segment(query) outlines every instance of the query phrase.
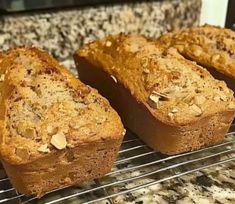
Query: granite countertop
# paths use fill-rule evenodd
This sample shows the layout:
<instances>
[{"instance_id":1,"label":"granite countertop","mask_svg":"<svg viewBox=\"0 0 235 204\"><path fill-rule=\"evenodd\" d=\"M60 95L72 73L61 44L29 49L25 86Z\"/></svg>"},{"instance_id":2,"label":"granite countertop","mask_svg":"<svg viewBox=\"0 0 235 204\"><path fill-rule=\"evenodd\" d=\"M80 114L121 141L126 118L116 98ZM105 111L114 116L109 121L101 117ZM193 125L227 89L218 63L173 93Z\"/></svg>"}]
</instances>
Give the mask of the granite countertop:
<instances>
[{"instance_id":1,"label":"granite countertop","mask_svg":"<svg viewBox=\"0 0 235 204\"><path fill-rule=\"evenodd\" d=\"M155 37L166 31L184 27L188 27L197 24L199 19L201 4L201 0L174 0L172 1L148 1L140 3L117 4L113 6L109 5L105 6L87 7L69 9L58 11L52 11L36 13L25 13L1 16L0 19L0 50L19 45L33 45L41 47L49 52L62 63L68 67L77 76L72 59L73 52L81 45L93 39L103 37L108 34L113 34L121 32L130 33L140 33L148 36ZM134 203L138 204L145 203L175 203L179 204L184 203L235 203L235 162L230 162L222 165L202 170L197 172L164 182L133 192L127 194L123 196L119 196L111 200L106 200L100 203ZM115 193L117 189L109 189ZM153 180L153 177L145 179ZM130 184L126 184L126 188ZM77 203L77 201L72 202Z\"/></svg>"}]
</instances>

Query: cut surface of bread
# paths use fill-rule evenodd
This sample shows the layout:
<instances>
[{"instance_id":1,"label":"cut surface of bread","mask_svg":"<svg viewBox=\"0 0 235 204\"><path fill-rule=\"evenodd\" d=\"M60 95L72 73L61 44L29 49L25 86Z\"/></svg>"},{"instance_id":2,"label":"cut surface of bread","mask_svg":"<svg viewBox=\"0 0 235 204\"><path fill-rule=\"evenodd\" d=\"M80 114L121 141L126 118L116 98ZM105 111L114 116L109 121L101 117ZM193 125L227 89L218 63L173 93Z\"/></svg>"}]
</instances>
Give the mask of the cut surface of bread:
<instances>
[{"instance_id":1,"label":"cut surface of bread","mask_svg":"<svg viewBox=\"0 0 235 204\"><path fill-rule=\"evenodd\" d=\"M46 53L36 48L30 47L21 47L6 51L0 63L1 82L0 86L1 98L1 147L0 151L2 160L7 173L16 189L21 192L27 194L33 194L40 196L49 191L55 188L102 176L110 170L123 137L123 127L119 117L116 112L112 109L107 100L100 96L97 91L83 84L54 59Z\"/></svg>"},{"instance_id":2,"label":"cut surface of bread","mask_svg":"<svg viewBox=\"0 0 235 204\"><path fill-rule=\"evenodd\" d=\"M229 29L222 28L217 26L207 25L199 26L186 29L179 30L174 32L164 34L156 41L159 45L167 47L175 47L183 56L187 58L195 61L199 64L202 65L208 69L214 77L225 80L230 88L235 89L235 32Z\"/></svg>"},{"instance_id":3,"label":"cut surface of bread","mask_svg":"<svg viewBox=\"0 0 235 204\"><path fill-rule=\"evenodd\" d=\"M121 35L111 36L104 39L95 41L83 46L74 54L75 62L79 72L80 79L96 88L109 99L111 103L118 111L127 127L129 128L145 141L150 146L164 153L172 154L190 150L221 141L229 127L235 112L235 105L232 91L228 88L224 82L216 80L203 68L190 61L185 59L174 49L165 49L159 46L153 41L144 37L136 35Z\"/></svg>"}]
</instances>

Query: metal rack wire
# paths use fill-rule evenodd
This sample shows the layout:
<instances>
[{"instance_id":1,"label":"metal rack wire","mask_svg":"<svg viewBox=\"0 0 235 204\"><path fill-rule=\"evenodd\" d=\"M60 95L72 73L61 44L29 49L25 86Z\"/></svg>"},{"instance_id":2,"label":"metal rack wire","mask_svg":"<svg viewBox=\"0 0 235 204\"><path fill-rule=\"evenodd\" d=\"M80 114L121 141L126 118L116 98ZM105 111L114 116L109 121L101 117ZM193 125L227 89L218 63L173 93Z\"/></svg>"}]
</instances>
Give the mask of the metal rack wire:
<instances>
[{"instance_id":1,"label":"metal rack wire","mask_svg":"<svg viewBox=\"0 0 235 204\"><path fill-rule=\"evenodd\" d=\"M117 160L114 164L112 171L103 178L77 185L54 190L50 192L41 199L37 199L33 197L27 197L21 194L18 194L11 185L3 170L0 173L0 203L8 204L15 203L21 204L40 203L48 204L63 203L92 203L105 200L105 203L113 203L112 198L121 195L171 179L172 179L204 169L228 162L235 161L235 124L233 124L230 129L223 142L219 144L194 151L171 156L163 155L149 148L137 138L129 132L126 135L119 152Z\"/></svg>"}]
</instances>

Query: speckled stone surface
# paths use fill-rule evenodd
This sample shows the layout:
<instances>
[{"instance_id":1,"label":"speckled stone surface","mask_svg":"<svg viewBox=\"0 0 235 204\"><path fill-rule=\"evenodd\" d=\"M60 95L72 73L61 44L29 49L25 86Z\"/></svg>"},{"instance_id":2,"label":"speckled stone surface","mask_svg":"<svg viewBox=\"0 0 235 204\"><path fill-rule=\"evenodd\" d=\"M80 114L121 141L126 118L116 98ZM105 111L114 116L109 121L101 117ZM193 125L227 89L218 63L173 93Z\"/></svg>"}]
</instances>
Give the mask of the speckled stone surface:
<instances>
[{"instance_id":1,"label":"speckled stone surface","mask_svg":"<svg viewBox=\"0 0 235 204\"><path fill-rule=\"evenodd\" d=\"M183 27L188 27L197 24L200 14L201 0L175 0L171 1L134 3L110 6L86 7L53 12L53 11L30 14L19 14L11 16L0 16L0 49L6 49L18 45L36 45L52 53L59 61L67 66L73 73L77 75L72 59L73 52L82 44L96 38L101 38L108 34L113 34L121 32L131 32L144 34L148 36L155 37L159 36L163 32ZM150 203L175 203L179 204L188 203L197 203L201 204L212 203L235 203L235 162L229 162L229 163L206 169L187 175L167 181L117 197L111 200L102 201L101 203L131 203L135 204ZM131 182L127 183L123 186L115 188L106 188L106 192L100 192L103 194L116 193L138 185L164 178L165 175L161 174L158 178L152 176L141 179L135 182ZM162 164L139 171L132 171L126 175L118 175L114 180L126 178L132 176L137 176L149 171L153 168L160 168ZM61 191L45 199L58 199L72 192L77 192L82 187L76 186L69 190ZM65 203L78 203L78 200L82 202L86 201L86 196L70 200ZM168 171L170 176L183 172L183 168ZM96 187L98 183L90 183L85 185ZM180 159L174 159L175 164L180 163ZM126 166L120 166L121 169L134 164L126 164ZM90 198L95 198L97 194L91 196L89 193ZM235 157L233 153L228 158ZM38 202L43 203L44 199ZM195 168L191 165L191 169ZM103 182L103 179L98 182Z\"/></svg>"},{"instance_id":2,"label":"speckled stone surface","mask_svg":"<svg viewBox=\"0 0 235 204\"><path fill-rule=\"evenodd\" d=\"M59 60L69 67L73 68L72 57L73 52L82 44L96 38L101 38L108 34L113 34L123 32L130 32L141 33L150 36L158 36L163 32L178 28L191 26L197 23L199 18L201 4L201 0L173 0L173 1L133 3L131 4L118 4L114 6L107 6L85 7L80 9L76 9L53 12L46 12L33 14L20 14L13 16L6 16L0 17L0 49L6 49L12 46L33 44L39 46L53 54Z\"/></svg>"}]
</instances>

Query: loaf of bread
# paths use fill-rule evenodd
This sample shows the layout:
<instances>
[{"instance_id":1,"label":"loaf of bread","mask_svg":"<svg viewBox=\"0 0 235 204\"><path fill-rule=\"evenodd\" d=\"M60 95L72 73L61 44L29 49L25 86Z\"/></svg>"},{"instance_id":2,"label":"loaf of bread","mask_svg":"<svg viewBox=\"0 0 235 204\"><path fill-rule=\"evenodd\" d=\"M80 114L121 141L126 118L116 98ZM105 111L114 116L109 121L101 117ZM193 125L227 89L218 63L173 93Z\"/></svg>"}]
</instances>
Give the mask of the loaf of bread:
<instances>
[{"instance_id":1,"label":"loaf of bread","mask_svg":"<svg viewBox=\"0 0 235 204\"><path fill-rule=\"evenodd\" d=\"M184 57L194 61L208 69L215 78L224 80L231 89L235 90L235 32L229 29L225 29L220 27L208 25L193 27L188 29L184 29L170 33L167 33L163 35L157 40L157 44L167 47L175 47Z\"/></svg>"},{"instance_id":2,"label":"loaf of bread","mask_svg":"<svg viewBox=\"0 0 235 204\"><path fill-rule=\"evenodd\" d=\"M1 98L0 119L0 132L1 136L0 145L0 154L1 160L13 186L20 192L29 195L34 195L40 197L47 192L53 189L100 177L110 171L123 137L123 127L120 119L118 115L111 107L108 101L98 94L96 90L82 83L77 79L53 58L46 53L36 48L26 47L21 47L6 51L0 63L0 74L1 78L0 87Z\"/></svg>"},{"instance_id":3,"label":"loaf of bread","mask_svg":"<svg viewBox=\"0 0 235 204\"><path fill-rule=\"evenodd\" d=\"M90 85L97 88L99 92L108 98L112 106L117 110L126 126L135 133L152 148L166 154L174 154L199 148L205 145L210 145L221 141L228 129L235 114L235 102L233 96L233 92L228 88L224 82L214 79L207 70L184 58L174 49L165 50L157 46L155 42L142 36L119 34L121 35L110 36L101 40L97 40L83 46L75 52L74 57L79 74L81 80Z\"/></svg>"}]
</instances>

